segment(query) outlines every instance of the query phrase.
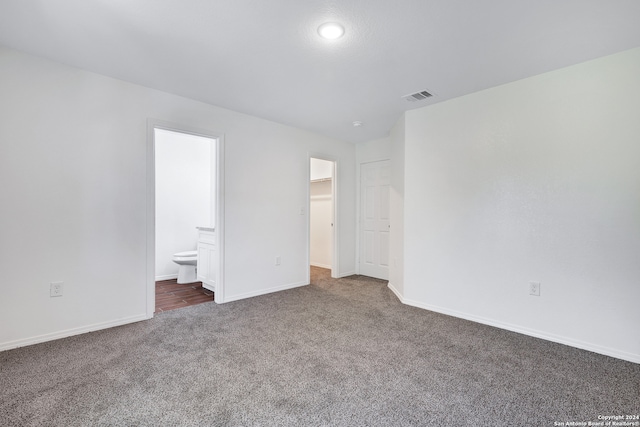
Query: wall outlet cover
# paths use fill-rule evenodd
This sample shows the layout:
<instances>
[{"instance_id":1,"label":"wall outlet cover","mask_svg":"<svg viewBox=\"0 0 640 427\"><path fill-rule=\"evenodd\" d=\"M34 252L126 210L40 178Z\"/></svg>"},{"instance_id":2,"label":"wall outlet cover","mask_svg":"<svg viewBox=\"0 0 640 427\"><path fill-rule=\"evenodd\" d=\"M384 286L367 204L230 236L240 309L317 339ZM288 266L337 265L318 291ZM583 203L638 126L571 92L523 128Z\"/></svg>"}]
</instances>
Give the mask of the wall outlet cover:
<instances>
[{"instance_id":1,"label":"wall outlet cover","mask_svg":"<svg viewBox=\"0 0 640 427\"><path fill-rule=\"evenodd\" d=\"M540 286L541 286L540 282L529 282L529 294L535 296L540 296Z\"/></svg>"},{"instance_id":2,"label":"wall outlet cover","mask_svg":"<svg viewBox=\"0 0 640 427\"><path fill-rule=\"evenodd\" d=\"M63 294L63 282L51 282L50 285L50 297L61 297Z\"/></svg>"}]
</instances>

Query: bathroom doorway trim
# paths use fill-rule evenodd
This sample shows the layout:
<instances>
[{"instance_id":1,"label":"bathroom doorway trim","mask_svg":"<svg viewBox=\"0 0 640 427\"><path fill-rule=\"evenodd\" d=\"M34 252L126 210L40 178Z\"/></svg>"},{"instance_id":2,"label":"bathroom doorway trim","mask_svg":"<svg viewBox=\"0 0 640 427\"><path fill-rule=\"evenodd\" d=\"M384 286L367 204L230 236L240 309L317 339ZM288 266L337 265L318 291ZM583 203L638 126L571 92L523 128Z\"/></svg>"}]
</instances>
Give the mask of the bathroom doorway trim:
<instances>
[{"instance_id":1,"label":"bathroom doorway trim","mask_svg":"<svg viewBox=\"0 0 640 427\"><path fill-rule=\"evenodd\" d=\"M155 129L159 129L209 138L215 141L216 162L215 169L216 176L215 211L216 248L218 252L218 265L216 269L216 289L214 293L214 299L216 303L225 303L224 273L224 133L194 127L155 119L147 119L147 141L146 148L147 152L146 183L146 298L146 318L152 318L155 311L155 169Z\"/></svg>"}]
</instances>

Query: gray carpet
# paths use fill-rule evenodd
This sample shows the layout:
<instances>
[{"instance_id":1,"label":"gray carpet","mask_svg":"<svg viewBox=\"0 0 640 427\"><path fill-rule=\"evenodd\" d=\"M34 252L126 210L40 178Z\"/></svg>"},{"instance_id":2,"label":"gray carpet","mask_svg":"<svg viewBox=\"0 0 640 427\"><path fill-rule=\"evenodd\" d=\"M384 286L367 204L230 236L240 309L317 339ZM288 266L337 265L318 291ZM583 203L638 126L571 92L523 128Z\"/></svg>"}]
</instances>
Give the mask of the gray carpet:
<instances>
[{"instance_id":1,"label":"gray carpet","mask_svg":"<svg viewBox=\"0 0 640 427\"><path fill-rule=\"evenodd\" d=\"M598 415L640 413L640 365L399 304L383 281L354 276L338 280L329 279L327 271L313 268L313 285L222 305L210 303L163 313L148 321L0 353L0 426L491 426L553 426L555 422L597 421Z\"/></svg>"}]
</instances>

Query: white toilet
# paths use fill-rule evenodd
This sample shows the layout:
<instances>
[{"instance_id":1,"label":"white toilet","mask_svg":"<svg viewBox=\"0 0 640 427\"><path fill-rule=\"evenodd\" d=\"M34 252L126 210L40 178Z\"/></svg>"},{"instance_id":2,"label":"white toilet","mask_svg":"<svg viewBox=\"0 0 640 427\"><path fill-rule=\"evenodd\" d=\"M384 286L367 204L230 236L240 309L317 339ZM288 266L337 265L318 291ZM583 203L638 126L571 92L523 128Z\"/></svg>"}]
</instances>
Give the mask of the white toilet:
<instances>
[{"instance_id":1,"label":"white toilet","mask_svg":"<svg viewBox=\"0 0 640 427\"><path fill-rule=\"evenodd\" d=\"M192 283L197 281L196 267L197 265L197 251L186 251L174 254L172 259L175 263L179 265L177 283L182 284Z\"/></svg>"}]
</instances>

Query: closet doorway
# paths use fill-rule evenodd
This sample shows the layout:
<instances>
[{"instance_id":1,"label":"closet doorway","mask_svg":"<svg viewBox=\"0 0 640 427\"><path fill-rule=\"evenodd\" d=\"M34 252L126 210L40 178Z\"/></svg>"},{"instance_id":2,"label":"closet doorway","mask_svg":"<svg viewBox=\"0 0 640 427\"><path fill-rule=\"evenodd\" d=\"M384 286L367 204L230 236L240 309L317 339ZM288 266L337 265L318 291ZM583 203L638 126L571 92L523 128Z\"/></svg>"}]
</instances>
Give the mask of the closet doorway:
<instances>
[{"instance_id":1,"label":"closet doorway","mask_svg":"<svg viewBox=\"0 0 640 427\"><path fill-rule=\"evenodd\" d=\"M331 270L331 277L338 278L336 248L337 235L336 212L336 172L336 165L335 161L310 156L309 205L309 257L310 265Z\"/></svg>"}]
</instances>

